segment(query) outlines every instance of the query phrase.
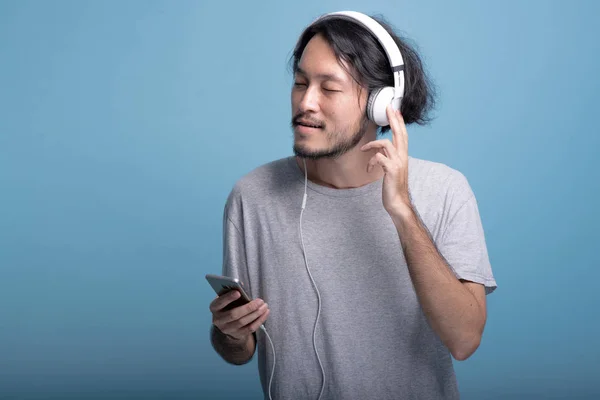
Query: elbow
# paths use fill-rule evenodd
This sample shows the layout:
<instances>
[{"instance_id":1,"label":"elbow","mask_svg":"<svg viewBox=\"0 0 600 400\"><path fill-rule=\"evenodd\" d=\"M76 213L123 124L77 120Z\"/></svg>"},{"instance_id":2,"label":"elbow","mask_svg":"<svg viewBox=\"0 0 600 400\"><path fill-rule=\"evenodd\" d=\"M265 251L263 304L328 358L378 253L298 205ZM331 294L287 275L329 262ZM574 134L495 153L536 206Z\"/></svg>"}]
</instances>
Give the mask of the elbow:
<instances>
[{"instance_id":1,"label":"elbow","mask_svg":"<svg viewBox=\"0 0 600 400\"><path fill-rule=\"evenodd\" d=\"M481 342L481 334L476 334L454 346L450 347L450 351L453 358L458 361L464 361L473 355L478 348Z\"/></svg>"}]
</instances>

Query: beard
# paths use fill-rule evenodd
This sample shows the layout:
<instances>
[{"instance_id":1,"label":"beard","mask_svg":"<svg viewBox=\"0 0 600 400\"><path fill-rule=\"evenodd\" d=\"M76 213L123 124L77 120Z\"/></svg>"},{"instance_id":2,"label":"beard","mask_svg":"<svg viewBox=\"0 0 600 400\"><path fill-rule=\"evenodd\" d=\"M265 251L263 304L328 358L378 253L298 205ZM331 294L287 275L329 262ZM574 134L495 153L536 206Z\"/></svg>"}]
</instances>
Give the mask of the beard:
<instances>
[{"instance_id":1,"label":"beard","mask_svg":"<svg viewBox=\"0 0 600 400\"><path fill-rule=\"evenodd\" d=\"M330 143L330 147L323 149L311 150L294 142L293 150L295 155L299 157L314 160L325 158L329 158L334 159L339 157L355 147L361 140L367 132L369 121L365 114L362 116L359 126L353 134L348 137L347 132L350 130L340 131L327 131L325 126L322 128L327 138L327 142ZM293 130L297 125L296 120L302 116L300 114L292 119L291 126Z\"/></svg>"}]
</instances>

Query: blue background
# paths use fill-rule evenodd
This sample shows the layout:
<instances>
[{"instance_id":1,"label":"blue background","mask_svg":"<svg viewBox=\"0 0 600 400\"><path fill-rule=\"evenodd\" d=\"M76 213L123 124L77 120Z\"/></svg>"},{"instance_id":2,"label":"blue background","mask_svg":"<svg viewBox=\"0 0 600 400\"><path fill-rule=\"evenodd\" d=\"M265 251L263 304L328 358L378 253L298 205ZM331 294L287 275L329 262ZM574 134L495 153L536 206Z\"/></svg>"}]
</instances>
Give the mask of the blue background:
<instances>
[{"instance_id":1,"label":"blue background","mask_svg":"<svg viewBox=\"0 0 600 400\"><path fill-rule=\"evenodd\" d=\"M288 57L302 28L321 13L346 9L382 14L416 43L440 92L436 118L429 127L409 127L411 155L445 163L465 173L477 195L498 290L489 297L489 317L481 347L468 361L455 363L463 399L598 398L599 322L598 196L600 169L594 157L600 145L598 124L600 53L599 2L509 1L298 1L294 2L112 1L15 1L0 1L0 398L18 399L183 398L261 398L255 360L241 368L226 364L211 349L208 332L211 320L208 305L214 296L203 275L221 272L221 219L224 202L234 182L257 165L291 154Z\"/></svg>"}]
</instances>

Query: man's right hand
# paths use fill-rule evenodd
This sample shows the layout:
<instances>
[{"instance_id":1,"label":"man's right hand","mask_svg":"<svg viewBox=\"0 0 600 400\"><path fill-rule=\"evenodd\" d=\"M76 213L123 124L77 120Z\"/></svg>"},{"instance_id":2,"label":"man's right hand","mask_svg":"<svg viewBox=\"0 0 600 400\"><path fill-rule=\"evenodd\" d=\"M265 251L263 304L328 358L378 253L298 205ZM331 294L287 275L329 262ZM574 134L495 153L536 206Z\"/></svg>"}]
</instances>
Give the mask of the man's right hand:
<instances>
[{"instance_id":1,"label":"man's right hand","mask_svg":"<svg viewBox=\"0 0 600 400\"><path fill-rule=\"evenodd\" d=\"M216 298L210 303L210 310L213 316L212 321L214 326L220 331L231 338L238 341L246 341L267 319L270 311L267 304L261 299L255 299L244 305L228 310L224 310L229 304L240 297L240 292L236 290L232 290Z\"/></svg>"}]
</instances>

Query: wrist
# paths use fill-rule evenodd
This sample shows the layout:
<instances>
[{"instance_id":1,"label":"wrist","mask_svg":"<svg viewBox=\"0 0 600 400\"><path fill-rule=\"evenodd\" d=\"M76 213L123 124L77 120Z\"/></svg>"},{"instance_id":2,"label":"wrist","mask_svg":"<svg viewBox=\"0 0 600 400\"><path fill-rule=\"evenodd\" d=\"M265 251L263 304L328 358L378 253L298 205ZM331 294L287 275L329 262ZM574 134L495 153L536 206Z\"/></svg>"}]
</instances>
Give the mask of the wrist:
<instances>
[{"instance_id":1,"label":"wrist","mask_svg":"<svg viewBox=\"0 0 600 400\"><path fill-rule=\"evenodd\" d=\"M213 323L213 328L217 333L220 336L226 340L232 343L243 343L247 342L248 338L247 336L242 338L237 338L222 331L215 325Z\"/></svg>"},{"instance_id":2,"label":"wrist","mask_svg":"<svg viewBox=\"0 0 600 400\"><path fill-rule=\"evenodd\" d=\"M390 215L392 219L395 223L400 223L410 219L414 218L415 211L411 202L409 200L400 202L392 206L387 210Z\"/></svg>"}]
</instances>

